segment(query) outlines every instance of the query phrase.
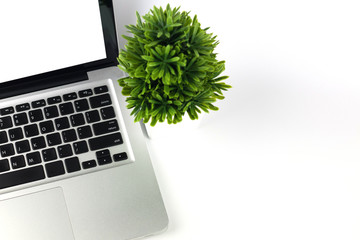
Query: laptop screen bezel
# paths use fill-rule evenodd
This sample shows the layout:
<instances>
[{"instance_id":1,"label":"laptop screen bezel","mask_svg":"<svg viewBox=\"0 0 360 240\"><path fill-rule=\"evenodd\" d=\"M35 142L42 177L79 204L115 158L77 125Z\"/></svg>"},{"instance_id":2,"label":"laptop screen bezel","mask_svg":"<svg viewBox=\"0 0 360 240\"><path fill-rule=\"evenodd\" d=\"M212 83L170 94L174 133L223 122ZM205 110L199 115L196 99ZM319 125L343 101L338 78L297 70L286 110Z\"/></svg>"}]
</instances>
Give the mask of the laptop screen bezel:
<instances>
[{"instance_id":1,"label":"laptop screen bezel","mask_svg":"<svg viewBox=\"0 0 360 240\"><path fill-rule=\"evenodd\" d=\"M116 33L114 13L112 0L98 0L99 4L103 34L106 53L106 58L73 66L52 71L5 82L0 84L0 99L36 91L80 81L87 80L87 72L94 70L117 65L118 49L117 37Z\"/></svg>"}]
</instances>

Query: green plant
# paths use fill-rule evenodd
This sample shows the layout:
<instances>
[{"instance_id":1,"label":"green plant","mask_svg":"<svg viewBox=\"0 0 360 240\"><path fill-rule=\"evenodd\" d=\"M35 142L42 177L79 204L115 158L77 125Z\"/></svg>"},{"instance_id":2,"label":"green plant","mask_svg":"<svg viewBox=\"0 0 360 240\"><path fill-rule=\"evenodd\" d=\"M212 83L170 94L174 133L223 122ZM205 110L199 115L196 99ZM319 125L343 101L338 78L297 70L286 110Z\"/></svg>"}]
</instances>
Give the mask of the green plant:
<instances>
[{"instance_id":1,"label":"green plant","mask_svg":"<svg viewBox=\"0 0 360 240\"><path fill-rule=\"evenodd\" d=\"M172 9L169 4L165 9L154 7L150 12L143 16L144 23L137 11L137 24L125 26L134 37L123 36L127 41L125 49L120 51L118 59L120 69L126 72L129 76L118 80L123 89L121 93L127 97L128 108L133 109L131 114L135 116L135 122L142 120L146 123L151 120L151 127L158 122L179 123L186 112L192 120L197 119L202 110L207 113L211 110L219 110L213 103L218 99L224 99L222 91L232 87L222 82L227 76L218 77L225 70L225 62L217 60L214 50L218 43L213 35L206 32L208 28L202 29L196 15L193 19L189 16L189 12L179 12L180 7Z\"/></svg>"}]
</instances>

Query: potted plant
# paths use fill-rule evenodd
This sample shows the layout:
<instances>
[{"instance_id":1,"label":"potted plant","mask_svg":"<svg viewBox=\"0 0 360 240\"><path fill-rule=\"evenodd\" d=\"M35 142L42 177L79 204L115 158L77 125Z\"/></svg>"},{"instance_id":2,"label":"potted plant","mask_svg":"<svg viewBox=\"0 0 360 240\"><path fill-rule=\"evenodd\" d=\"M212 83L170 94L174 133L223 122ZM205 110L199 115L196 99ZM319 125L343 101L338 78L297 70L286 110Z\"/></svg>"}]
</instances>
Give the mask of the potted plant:
<instances>
[{"instance_id":1,"label":"potted plant","mask_svg":"<svg viewBox=\"0 0 360 240\"><path fill-rule=\"evenodd\" d=\"M217 100L224 99L223 92L231 87L223 82L229 76L219 76L225 70L225 62L217 60L214 50L219 43L214 35L207 33L208 28L202 29L196 15L193 19L189 16L189 12L179 12L180 7L172 9L169 4L165 9L155 7L148 13L141 18L137 11L137 24L125 26L134 36L122 36L128 41L124 49L120 51L118 59L120 69L126 72L129 76L118 80L122 90L122 94L127 96L128 109L133 109L131 113L135 118L135 122L142 120L145 123L149 122L152 127L158 122L166 121L170 124L182 122L183 116L187 113L192 120L198 119L198 114L203 111L207 113L211 110L219 110L213 103Z\"/></svg>"}]
</instances>

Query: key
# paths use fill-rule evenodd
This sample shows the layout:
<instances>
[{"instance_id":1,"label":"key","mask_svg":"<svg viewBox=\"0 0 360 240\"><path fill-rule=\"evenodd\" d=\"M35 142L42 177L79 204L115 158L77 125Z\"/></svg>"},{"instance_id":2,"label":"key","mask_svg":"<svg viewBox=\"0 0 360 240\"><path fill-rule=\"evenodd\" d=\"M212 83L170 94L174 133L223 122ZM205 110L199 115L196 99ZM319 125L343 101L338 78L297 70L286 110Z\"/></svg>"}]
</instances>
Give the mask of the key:
<instances>
[{"instance_id":1,"label":"key","mask_svg":"<svg viewBox=\"0 0 360 240\"><path fill-rule=\"evenodd\" d=\"M46 103L44 99L40 99L42 100L33 101L32 104L31 102L32 108L36 108L41 107L46 105Z\"/></svg>"},{"instance_id":2,"label":"key","mask_svg":"<svg viewBox=\"0 0 360 240\"><path fill-rule=\"evenodd\" d=\"M64 166L62 161L60 160L61 161L52 162L45 165L45 167L47 175L49 178L65 174L65 171Z\"/></svg>"},{"instance_id":3,"label":"key","mask_svg":"<svg viewBox=\"0 0 360 240\"><path fill-rule=\"evenodd\" d=\"M27 160L29 166L36 164L41 163L41 157L39 152L30 152L32 153L28 153L26 156Z\"/></svg>"},{"instance_id":4,"label":"key","mask_svg":"<svg viewBox=\"0 0 360 240\"><path fill-rule=\"evenodd\" d=\"M64 95L63 96L64 101L67 101L72 100L77 98L77 94L75 92L71 92L73 93L69 93Z\"/></svg>"},{"instance_id":5,"label":"key","mask_svg":"<svg viewBox=\"0 0 360 240\"><path fill-rule=\"evenodd\" d=\"M34 122L41 121L45 118L44 117L41 109L36 109L38 110L29 111L29 114L30 122Z\"/></svg>"},{"instance_id":6,"label":"key","mask_svg":"<svg viewBox=\"0 0 360 240\"><path fill-rule=\"evenodd\" d=\"M12 157L10 160L12 168L15 169L21 168L26 166L24 156L20 155L21 156Z\"/></svg>"},{"instance_id":7,"label":"key","mask_svg":"<svg viewBox=\"0 0 360 240\"><path fill-rule=\"evenodd\" d=\"M9 139L12 141L18 140L23 138L24 137L23 134L22 130L19 126L19 128L10 129L9 132Z\"/></svg>"},{"instance_id":8,"label":"key","mask_svg":"<svg viewBox=\"0 0 360 240\"><path fill-rule=\"evenodd\" d=\"M127 153L125 152L121 152L123 153L114 154L113 157L114 161L116 162L128 159Z\"/></svg>"},{"instance_id":9,"label":"key","mask_svg":"<svg viewBox=\"0 0 360 240\"><path fill-rule=\"evenodd\" d=\"M106 156L110 156L110 151L107 149L99 151L96 152L96 156L97 158L101 158Z\"/></svg>"},{"instance_id":10,"label":"key","mask_svg":"<svg viewBox=\"0 0 360 240\"><path fill-rule=\"evenodd\" d=\"M4 144L6 145L1 145L0 148L0 152L2 157L6 157L11 156L15 154L15 152L13 144Z\"/></svg>"},{"instance_id":11,"label":"key","mask_svg":"<svg viewBox=\"0 0 360 240\"><path fill-rule=\"evenodd\" d=\"M85 126L77 128L77 132L80 139L88 138L93 136L91 129L91 127L89 126Z\"/></svg>"},{"instance_id":12,"label":"key","mask_svg":"<svg viewBox=\"0 0 360 240\"><path fill-rule=\"evenodd\" d=\"M43 148L47 147L46 146L45 140L43 136L38 136L40 137L36 137L31 139L31 143L33 150L37 150Z\"/></svg>"},{"instance_id":13,"label":"key","mask_svg":"<svg viewBox=\"0 0 360 240\"><path fill-rule=\"evenodd\" d=\"M85 97L93 95L93 93L91 89L88 89L80 91L78 93L80 97Z\"/></svg>"},{"instance_id":14,"label":"key","mask_svg":"<svg viewBox=\"0 0 360 240\"><path fill-rule=\"evenodd\" d=\"M30 145L28 140L25 140L17 142L16 141L15 146L16 150L18 154L24 153L29 151L31 150Z\"/></svg>"},{"instance_id":15,"label":"key","mask_svg":"<svg viewBox=\"0 0 360 240\"><path fill-rule=\"evenodd\" d=\"M48 146L52 146L61 144L62 143L61 138L59 133L52 133L54 134L50 134L46 136L47 141L48 145Z\"/></svg>"},{"instance_id":16,"label":"key","mask_svg":"<svg viewBox=\"0 0 360 240\"><path fill-rule=\"evenodd\" d=\"M25 111L30 109L30 104L28 103L22 103L24 104L16 105L16 107L15 107L17 112Z\"/></svg>"},{"instance_id":17,"label":"key","mask_svg":"<svg viewBox=\"0 0 360 240\"><path fill-rule=\"evenodd\" d=\"M53 97L47 99L49 105L52 104L60 103L62 101L60 96L57 96Z\"/></svg>"},{"instance_id":18,"label":"key","mask_svg":"<svg viewBox=\"0 0 360 240\"><path fill-rule=\"evenodd\" d=\"M95 124L93 126L94 133L95 135L99 135L116 131L120 130L116 119L112 120Z\"/></svg>"},{"instance_id":19,"label":"key","mask_svg":"<svg viewBox=\"0 0 360 240\"><path fill-rule=\"evenodd\" d=\"M65 159L65 164L67 172L69 173L81 170L80 163L78 157L71 157L73 158L69 158Z\"/></svg>"},{"instance_id":20,"label":"key","mask_svg":"<svg viewBox=\"0 0 360 240\"><path fill-rule=\"evenodd\" d=\"M29 117L31 122L35 122L40 121L44 119L43 113L42 113L41 109L36 109L38 110L29 111Z\"/></svg>"},{"instance_id":21,"label":"key","mask_svg":"<svg viewBox=\"0 0 360 240\"><path fill-rule=\"evenodd\" d=\"M52 148L48 149L42 150L42 155L45 162L57 159L57 156L55 148Z\"/></svg>"},{"instance_id":22,"label":"key","mask_svg":"<svg viewBox=\"0 0 360 240\"><path fill-rule=\"evenodd\" d=\"M63 118L59 118L55 120L55 125L57 130L63 130L69 128L70 128L70 124L68 118L66 117L61 117Z\"/></svg>"},{"instance_id":23,"label":"key","mask_svg":"<svg viewBox=\"0 0 360 240\"><path fill-rule=\"evenodd\" d=\"M0 162L0 173L10 170L10 168L9 163L7 159L1 159Z\"/></svg>"},{"instance_id":24,"label":"key","mask_svg":"<svg viewBox=\"0 0 360 240\"><path fill-rule=\"evenodd\" d=\"M99 166L100 165L108 164L112 162L112 160L110 155L110 151L108 149L104 149L106 150L103 150L96 152L96 155Z\"/></svg>"},{"instance_id":25,"label":"key","mask_svg":"<svg viewBox=\"0 0 360 240\"><path fill-rule=\"evenodd\" d=\"M62 134L63 140L65 143L68 142L76 141L77 139L76 133L74 129L70 129L70 130L63 131Z\"/></svg>"},{"instance_id":26,"label":"key","mask_svg":"<svg viewBox=\"0 0 360 240\"><path fill-rule=\"evenodd\" d=\"M7 132L4 131L0 132L0 144L2 144L8 142L8 138L6 133Z\"/></svg>"},{"instance_id":27,"label":"key","mask_svg":"<svg viewBox=\"0 0 360 240\"><path fill-rule=\"evenodd\" d=\"M103 108L100 110L101 112L102 117L104 120L112 118L116 117L115 116L114 108L111 106L109 107Z\"/></svg>"},{"instance_id":28,"label":"key","mask_svg":"<svg viewBox=\"0 0 360 240\"><path fill-rule=\"evenodd\" d=\"M84 170L85 169L96 167L97 165L96 166L96 161L94 160L90 160L88 161L82 162L82 166Z\"/></svg>"},{"instance_id":29,"label":"key","mask_svg":"<svg viewBox=\"0 0 360 240\"><path fill-rule=\"evenodd\" d=\"M45 173L43 167L41 165L33 167L22 169L23 170L14 171L3 174L0 175L0 189L2 189L27 183L28 183L40 180L45 178Z\"/></svg>"},{"instance_id":30,"label":"key","mask_svg":"<svg viewBox=\"0 0 360 240\"><path fill-rule=\"evenodd\" d=\"M49 121L42 122L38 125L40 125L40 130L42 134L50 133L51 132L55 131L53 123L50 119Z\"/></svg>"},{"instance_id":31,"label":"key","mask_svg":"<svg viewBox=\"0 0 360 240\"><path fill-rule=\"evenodd\" d=\"M1 118L0 119L0 129L4 129L9 128L13 126L12 121L10 116L5 117Z\"/></svg>"},{"instance_id":32,"label":"key","mask_svg":"<svg viewBox=\"0 0 360 240\"><path fill-rule=\"evenodd\" d=\"M97 110L93 110L93 111L86 112L86 118L88 123L92 123L95 122L100 121L100 116Z\"/></svg>"},{"instance_id":33,"label":"key","mask_svg":"<svg viewBox=\"0 0 360 240\"><path fill-rule=\"evenodd\" d=\"M85 111L89 109L89 105L87 99L83 99L75 101L75 108L77 112Z\"/></svg>"},{"instance_id":34,"label":"key","mask_svg":"<svg viewBox=\"0 0 360 240\"><path fill-rule=\"evenodd\" d=\"M103 86L96 87L94 90L96 95L97 94L103 93L108 91L108 87L105 85Z\"/></svg>"},{"instance_id":35,"label":"key","mask_svg":"<svg viewBox=\"0 0 360 240\"><path fill-rule=\"evenodd\" d=\"M73 127L74 127L78 126L83 125L85 124L85 120L83 114L81 113L73 115L70 118L71 123Z\"/></svg>"},{"instance_id":36,"label":"key","mask_svg":"<svg viewBox=\"0 0 360 240\"><path fill-rule=\"evenodd\" d=\"M56 106L52 106L44 108L45 117L48 119L58 117L59 115L59 114L58 110Z\"/></svg>"},{"instance_id":37,"label":"key","mask_svg":"<svg viewBox=\"0 0 360 240\"><path fill-rule=\"evenodd\" d=\"M117 133L119 132L108 135L102 136L95 138L89 139L89 144L90 148L92 151L110 147L113 146L119 145L123 143L123 141L120 133Z\"/></svg>"},{"instance_id":38,"label":"key","mask_svg":"<svg viewBox=\"0 0 360 240\"><path fill-rule=\"evenodd\" d=\"M14 123L16 126L23 125L28 123L28 119L26 113L21 113L19 114L15 114L13 117Z\"/></svg>"},{"instance_id":39,"label":"key","mask_svg":"<svg viewBox=\"0 0 360 240\"><path fill-rule=\"evenodd\" d=\"M2 115L2 116L14 113L14 108L12 107L6 107L8 108L4 108L0 109L0 115Z\"/></svg>"},{"instance_id":40,"label":"key","mask_svg":"<svg viewBox=\"0 0 360 240\"><path fill-rule=\"evenodd\" d=\"M96 108L106 106L111 104L112 102L109 94L102 94L104 95L95 96L90 98L90 104L92 108Z\"/></svg>"},{"instance_id":41,"label":"key","mask_svg":"<svg viewBox=\"0 0 360 240\"><path fill-rule=\"evenodd\" d=\"M72 149L70 144L65 145L59 146L57 148L59 156L59 158L63 158L68 157L73 155Z\"/></svg>"},{"instance_id":42,"label":"key","mask_svg":"<svg viewBox=\"0 0 360 240\"><path fill-rule=\"evenodd\" d=\"M73 143L73 147L75 152L75 154L80 154L85 153L89 151L86 141L81 141L79 142Z\"/></svg>"},{"instance_id":43,"label":"key","mask_svg":"<svg viewBox=\"0 0 360 240\"><path fill-rule=\"evenodd\" d=\"M110 151L108 149L104 149L106 150L103 150L96 152L96 159L98 160L98 164L101 165L108 164L112 162L110 154Z\"/></svg>"},{"instance_id":44,"label":"key","mask_svg":"<svg viewBox=\"0 0 360 240\"><path fill-rule=\"evenodd\" d=\"M31 124L33 125L28 125L24 127L25 136L27 137L31 137L39 135L39 130L37 126L37 124Z\"/></svg>"},{"instance_id":45,"label":"key","mask_svg":"<svg viewBox=\"0 0 360 240\"><path fill-rule=\"evenodd\" d=\"M70 102L66 102L68 103L60 104L59 106L61 115L66 115L74 113L74 108L72 103Z\"/></svg>"},{"instance_id":46,"label":"key","mask_svg":"<svg viewBox=\"0 0 360 240\"><path fill-rule=\"evenodd\" d=\"M106 157L98 158L97 160L99 165L103 165L112 163L112 161L111 156L104 156Z\"/></svg>"}]
</instances>

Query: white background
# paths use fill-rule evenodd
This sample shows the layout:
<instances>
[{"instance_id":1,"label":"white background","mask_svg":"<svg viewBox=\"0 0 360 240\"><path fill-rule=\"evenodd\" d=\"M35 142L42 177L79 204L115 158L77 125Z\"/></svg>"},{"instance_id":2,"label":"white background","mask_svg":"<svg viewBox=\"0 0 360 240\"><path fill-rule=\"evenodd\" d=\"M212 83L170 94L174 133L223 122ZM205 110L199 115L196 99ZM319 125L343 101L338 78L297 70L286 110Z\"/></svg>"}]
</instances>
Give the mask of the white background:
<instances>
[{"instance_id":1,"label":"white background","mask_svg":"<svg viewBox=\"0 0 360 240\"><path fill-rule=\"evenodd\" d=\"M181 6L181 10L191 11L191 15L197 14L202 27L211 27L209 31L217 35L221 45L217 46L218 60L226 60L226 70L224 74L231 76L226 82L234 87L225 94L226 98L216 104L221 110L203 116L199 124L186 124L173 127L157 126L150 144L153 162L170 219L169 231L150 239L159 240L220 239L262 240L266 239L287 240L351 240L360 239L360 64L360 18L358 1L341 0L297 0L205 1L183 0L171 1L172 7ZM116 0L117 23L120 35L125 33L123 25L136 23L135 11L145 14L154 5L166 7L166 1L134 1Z\"/></svg>"}]
</instances>

